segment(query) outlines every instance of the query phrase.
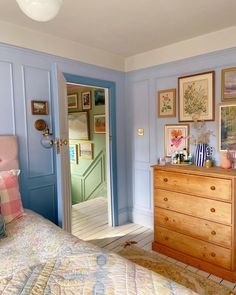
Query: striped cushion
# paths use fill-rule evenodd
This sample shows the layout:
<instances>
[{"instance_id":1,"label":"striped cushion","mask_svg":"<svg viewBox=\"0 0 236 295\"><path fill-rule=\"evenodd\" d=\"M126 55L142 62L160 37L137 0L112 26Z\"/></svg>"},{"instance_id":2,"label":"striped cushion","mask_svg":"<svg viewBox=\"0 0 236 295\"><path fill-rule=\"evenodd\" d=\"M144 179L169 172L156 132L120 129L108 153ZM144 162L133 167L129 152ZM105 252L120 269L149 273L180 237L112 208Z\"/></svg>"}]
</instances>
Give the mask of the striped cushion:
<instances>
[{"instance_id":1,"label":"striped cushion","mask_svg":"<svg viewBox=\"0 0 236 295\"><path fill-rule=\"evenodd\" d=\"M0 207L1 213L5 221L5 223L9 223L10 222L14 219L20 217L23 213L23 209L22 205L19 191L18 176L20 172L19 170L12 170L8 171L4 171L0 172Z\"/></svg>"}]
</instances>

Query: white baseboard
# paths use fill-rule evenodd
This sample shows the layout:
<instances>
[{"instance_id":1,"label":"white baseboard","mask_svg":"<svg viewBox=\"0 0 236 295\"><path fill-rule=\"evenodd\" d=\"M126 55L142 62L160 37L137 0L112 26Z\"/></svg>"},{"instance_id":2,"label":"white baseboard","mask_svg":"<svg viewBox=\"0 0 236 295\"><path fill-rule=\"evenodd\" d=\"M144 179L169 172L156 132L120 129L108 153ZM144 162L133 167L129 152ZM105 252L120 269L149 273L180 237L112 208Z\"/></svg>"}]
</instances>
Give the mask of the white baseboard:
<instances>
[{"instance_id":1,"label":"white baseboard","mask_svg":"<svg viewBox=\"0 0 236 295\"><path fill-rule=\"evenodd\" d=\"M148 228L153 229L153 212L148 210L144 210L135 208L130 208L129 211L129 220L137 224L148 227Z\"/></svg>"},{"instance_id":2,"label":"white baseboard","mask_svg":"<svg viewBox=\"0 0 236 295\"><path fill-rule=\"evenodd\" d=\"M119 209L119 225L122 225L128 222L129 220L129 216L128 209L126 208L122 208L124 209Z\"/></svg>"}]
</instances>

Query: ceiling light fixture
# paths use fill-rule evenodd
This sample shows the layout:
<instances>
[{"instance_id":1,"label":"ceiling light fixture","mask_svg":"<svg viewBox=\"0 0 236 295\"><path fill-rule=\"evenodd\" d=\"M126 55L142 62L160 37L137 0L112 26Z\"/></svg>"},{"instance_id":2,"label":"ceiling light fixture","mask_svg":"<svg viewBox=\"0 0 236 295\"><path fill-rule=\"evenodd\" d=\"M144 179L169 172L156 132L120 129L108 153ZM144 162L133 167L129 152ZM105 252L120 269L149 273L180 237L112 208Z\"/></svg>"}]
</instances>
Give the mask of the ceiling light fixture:
<instances>
[{"instance_id":1,"label":"ceiling light fixture","mask_svg":"<svg viewBox=\"0 0 236 295\"><path fill-rule=\"evenodd\" d=\"M54 18L58 13L63 2L63 0L16 0L16 1L23 12L30 18L37 21L42 22L46 22Z\"/></svg>"}]
</instances>

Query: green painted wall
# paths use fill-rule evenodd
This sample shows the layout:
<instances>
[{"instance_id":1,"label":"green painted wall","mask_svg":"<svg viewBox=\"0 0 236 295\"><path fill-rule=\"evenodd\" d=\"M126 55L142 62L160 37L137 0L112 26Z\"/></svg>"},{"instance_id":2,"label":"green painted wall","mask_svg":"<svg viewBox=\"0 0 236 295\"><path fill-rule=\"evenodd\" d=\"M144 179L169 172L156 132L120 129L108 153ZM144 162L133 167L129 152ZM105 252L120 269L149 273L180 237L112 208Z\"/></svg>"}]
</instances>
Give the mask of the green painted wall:
<instances>
[{"instance_id":1,"label":"green painted wall","mask_svg":"<svg viewBox=\"0 0 236 295\"><path fill-rule=\"evenodd\" d=\"M101 105L95 106L94 94L95 88L78 87L72 91L68 91L68 94L78 93L78 109L68 110L69 113L73 112L82 111L81 93L82 92L91 91L92 105L92 109L88 111L89 121L90 141L74 140L70 140L70 144L79 144L85 142L89 142L93 144L93 160L83 159L79 156L79 163L77 164L71 163L72 192L72 204L74 204L88 200L97 197L107 197L106 174L106 138L105 134L98 134L94 133L94 115L101 114L105 114L105 105Z\"/></svg>"}]
</instances>

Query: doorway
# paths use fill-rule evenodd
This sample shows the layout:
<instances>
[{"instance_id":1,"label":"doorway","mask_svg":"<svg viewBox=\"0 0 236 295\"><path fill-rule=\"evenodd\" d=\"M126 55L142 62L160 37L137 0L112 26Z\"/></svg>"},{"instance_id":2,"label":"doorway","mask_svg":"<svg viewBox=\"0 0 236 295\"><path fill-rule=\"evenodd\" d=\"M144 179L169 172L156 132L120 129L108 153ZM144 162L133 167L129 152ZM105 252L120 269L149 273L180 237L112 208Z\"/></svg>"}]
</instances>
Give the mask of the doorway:
<instances>
[{"instance_id":1,"label":"doorway","mask_svg":"<svg viewBox=\"0 0 236 295\"><path fill-rule=\"evenodd\" d=\"M69 85L78 85L80 89L80 101L78 106L81 113L91 111L91 116L89 120L89 129L93 132L96 127L96 135L103 135L105 138L105 144L106 156L103 165L104 171L101 176L102 180L98 190L100 193L99 197L103 197L107 194L107 213L109 226L118 226L118 209L117 190L116 157L116 127L115 104L115 83L111 82L68 74L64 74L68 86ZM91 163L95 160L95 166L101 156L94 145L94 142L90 142L86 139L82 145L82 148L78 146L78 161L82 162L81 155L91 157L92 155L93 159L87 160ZM88 200L93 201L95 195L93 189L89 192L87 188L86 194L84 190L81 195L83 200ZM105 118L106 133L104 133L99 124L103 124ZM104 93L105 99L105 104L102 110L102 92ZM96 103L97 105L93 112L88 109L95 107L95 90L96 92ZM77 201L74 199L73 183L72 184L72 202ZM92 100L90 105L89 99L89 95ZM81 96L81 95L83 95L83 101ZM69 91L70 93L74 91ZM79 168L80 163L78 165Z\"/></svg>"}]
</instances>

